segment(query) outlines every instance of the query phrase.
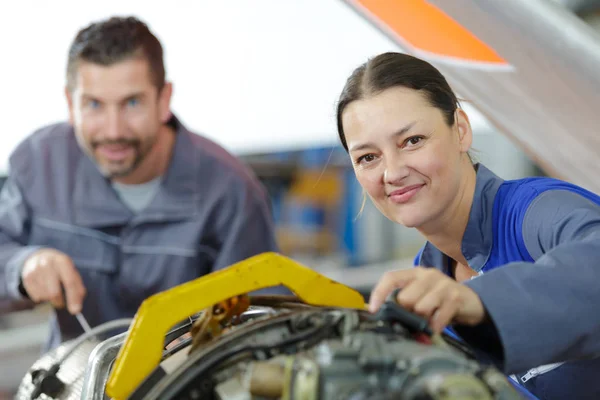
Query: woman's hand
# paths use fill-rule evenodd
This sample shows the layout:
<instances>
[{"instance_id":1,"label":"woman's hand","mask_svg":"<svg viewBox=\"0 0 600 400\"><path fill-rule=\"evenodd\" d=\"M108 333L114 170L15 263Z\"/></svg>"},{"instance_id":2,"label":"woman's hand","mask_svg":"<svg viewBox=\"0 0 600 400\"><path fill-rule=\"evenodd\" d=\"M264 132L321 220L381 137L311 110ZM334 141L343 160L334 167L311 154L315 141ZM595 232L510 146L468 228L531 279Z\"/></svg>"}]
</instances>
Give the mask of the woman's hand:
<instances>
[{"instance_id":1,"label":"woman's hand","mask_svg":"<svg viewBox=\"0 0 600 400\"><path fill-rule=\"evenodd\" d=\"M449 323L457 323L474 326L484 321L486 317L486 311L478 295L467 286L455 281L441 272L433 268L416 267L411 269L386 272L380 280L371 294L369 308L370 312L376 312L389 294L397 288L402 289L397 296L397 302L405 308L427 319L432 330L440 333Z\"/></svg>"}]
</instances>

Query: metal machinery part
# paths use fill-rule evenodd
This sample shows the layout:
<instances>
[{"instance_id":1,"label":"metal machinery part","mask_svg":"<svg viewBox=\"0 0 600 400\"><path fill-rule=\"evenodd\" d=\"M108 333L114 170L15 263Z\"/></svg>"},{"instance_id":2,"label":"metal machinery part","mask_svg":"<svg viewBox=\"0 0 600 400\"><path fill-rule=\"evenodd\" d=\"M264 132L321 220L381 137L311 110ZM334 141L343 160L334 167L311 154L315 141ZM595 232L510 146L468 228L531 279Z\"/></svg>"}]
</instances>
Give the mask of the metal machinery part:
<instances>
[{"instance_id":1,"label":"metal machinery part","mask_svg":"<svg viewBox=\"0 0 600 400\"><path fill-rule=\"evenodd\" d=\"M279 399L326 400L349 399L449 399L520 399L506 378L491 366L481 365L459 348L419 342L410 332L399 324L375 320L365 311L342 309L310 308L312 309L279 310L278 315L261 318L237 328L226 335L191 354L173 371L155 384L150 391L136 391L130 399L199 399L222 400Z\"/></svg>"},{"instance_id":2,"label":"metal machinery part","mask_svg":"<svg viewBox=\"0 0 600 400\"><path fill-rule=\"evenodd\" d=\"M300 296L249 296L249 304L233 313L227 313L247 300L247 290L221 298L192 318L162 334L159 362L154 365L153 358L124 356L128 349L152 325L139 323L145 312L139 311L129 333L116 336L100 343L86 342L64 362L57 375L66 386L55 398L43 395L38 398L102 400L113 398L153 400L158 399L260 400L271 399L303 400L372 399L444 399L521 399L506 377L492 366L479 362L467 348L450 338L431 334L426 327L414 323L416 317L401 310L397 304L385 304L394 309L389 312L372 315L362 307L337 305L307 304L305 290L322 291L324 283L311 274L311 288L297 288L301 268L278 255L271 255L257 261L279 262L296 283L283 278L280 282L296 292ZM114 396L111 392L129 377L132 369L148 371L125 395ZM29 399L32 391L32 379L29 373L23 380L18 398ZM61 348L37 361L32 369L49 367L56 359ZM240 276L239 265L230 271L229 276ZM347 291L345 301L352 302L353 296ZM165 314L170 326L173 316ZM251 264L254 271L260 271L256 264ZM258 273L256 278L260 283L262 274ZM206 322L219 321L219 326ZM199 279L206 285L207 277ZM180 314L171 309L178 319Z\"/></svg>"},{"instance_id":3,"label":"metal machinery part","mask_svg":"<svg viewBox=\"0 0 600 400\"><path fill-rule=\"evenodd\" d=\"M57 374L57 378L64 384L64 389L61 393L59 398L66 400L79 400L81 397L81 392L84 380L85 372L90 354L94 348L99 342L95 340L90 340L81 344L70 357L66 359ZM40 371L47 370L67 351L70 346L71 342L66 342L45 355L35 362L21 382L19 387L15 396L15 400L29 400L34 390L34 384L33 379ZM52 399L53 397L43 394L38 398L43 400Z\"/></svg>"},{"instance_id":4,"label":"metal machinery part","mask_svg":"<svg viewBox=\"0 0 600 400\"><path fill-rule=\"evenodd\" d=\"M103 400L106 398L105 393L105 387L108 380L112 365L125 338L126 332L108 339L96 346L90 355L86 367L85 377L83 381L80 397L80 399L94 399Z\"/></svg>"}]
</instances>

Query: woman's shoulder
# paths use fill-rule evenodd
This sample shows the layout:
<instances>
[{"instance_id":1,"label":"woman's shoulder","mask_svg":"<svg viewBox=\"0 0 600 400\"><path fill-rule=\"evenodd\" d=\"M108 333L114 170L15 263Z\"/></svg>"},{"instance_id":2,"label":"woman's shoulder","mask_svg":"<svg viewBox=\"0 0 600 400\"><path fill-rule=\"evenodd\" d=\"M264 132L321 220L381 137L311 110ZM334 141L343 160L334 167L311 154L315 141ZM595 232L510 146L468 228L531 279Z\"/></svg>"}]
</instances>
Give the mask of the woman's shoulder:
<instances>
[{"instance_id":1,"label":"woman's shoulder","mask_svg":"<svg viewBox=\"0 0 600 400\"><path fill-rule=\"evenodd\" d=\"M596 225L600 218L600 196L577 185L557 179L544 177L533 177L504 182L499 189L494 204L494 219L495 225L498 229L507 230L518 239L523 252L527 251L534 260L539 257L562 241L575 237L582 227Z\"/></svg>"},{"instance_id":2,"label":"woman's shoulder","mask_svg":"<svg viewBox=\"0 0 600 400\"><path fill-rule=\"evenodd\" d=\"M600 213L600 196L575 184L549 177L529 177L521 179L504 181L499 188L494 199L493 212L493 220L496 227L512 227L511 231L520 234L526 231L531 232L536 232L540 229L548 229L567 216L585 208L585 213L589 214L590 209L593 213Z\"/></svg>"},{"instance_id":3,"label":"woman's shoulder","mask_svg":"<svg viewBox=\"0 0 600 400\"><path fill-rule=\"evenodd\" d=\"M528 208L534 200L543 197L546 202L559 201L563 201L565 197L570 198L576 198L581 197L596 203L600 203L600 196L578 185L558 179L547 177L528 177L526 178L504 181L500 187L497 194L495 203L502 208L517 209ZM571 193L566 195L564 193Z\"/></svg>"}]
</instances>

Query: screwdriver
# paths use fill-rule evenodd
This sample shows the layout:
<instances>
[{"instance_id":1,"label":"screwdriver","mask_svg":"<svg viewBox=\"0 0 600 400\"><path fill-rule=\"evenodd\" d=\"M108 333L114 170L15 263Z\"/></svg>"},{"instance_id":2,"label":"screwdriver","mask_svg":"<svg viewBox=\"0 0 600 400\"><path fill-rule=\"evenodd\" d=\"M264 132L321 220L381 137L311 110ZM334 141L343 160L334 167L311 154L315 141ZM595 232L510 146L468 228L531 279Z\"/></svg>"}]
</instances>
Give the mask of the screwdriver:
<instances>
[{"instance_id":1,"label":"screwdriver","mask_svg":"<svg viewBox=\"0 0 600 400\"><path fill-rule=\"evenodd\" d=\"M89 333L91 330L91 328L87 321L81 312L75 314L75 316L79 322L85 333Z\"/></svg>"},{"instance_id":2,"label":"screwdriver","mask_svg":"<svg viewBox=\"0 0 600 400\"><path fill-rule=\"evenodd\" d=\"M92 329L83 315L81 311L75 315L80 325L86 334L90 332L91 330ZM66 294L63 286L62 291L63 298L66 298Z\"/></svg>"}]
</instances>

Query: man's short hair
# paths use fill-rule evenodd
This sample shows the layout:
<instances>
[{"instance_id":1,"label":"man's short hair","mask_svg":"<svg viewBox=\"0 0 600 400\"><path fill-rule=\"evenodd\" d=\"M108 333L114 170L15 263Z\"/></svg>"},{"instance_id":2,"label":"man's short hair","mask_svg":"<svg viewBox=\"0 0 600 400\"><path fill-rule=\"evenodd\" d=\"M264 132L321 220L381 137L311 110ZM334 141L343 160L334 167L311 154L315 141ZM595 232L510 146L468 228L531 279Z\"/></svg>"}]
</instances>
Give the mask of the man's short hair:
<instances>
[{"instance_id":1,"label":"man's short hair","mask_svg":"<svg viewBox=\"0 0 600 400\"><path fill-rule=\"evenodd\" d=\"M70 47L67 66L67 87L71 91L75 88L78 65L82 61L107 66L132 58L141 57L148 61L154 85L160 90L165 82L165 72L162 46L160 42L149 29L145 23L134 17L113 17L106 20L93 23L79 31Z\"/></svg>"}]
</instances>

